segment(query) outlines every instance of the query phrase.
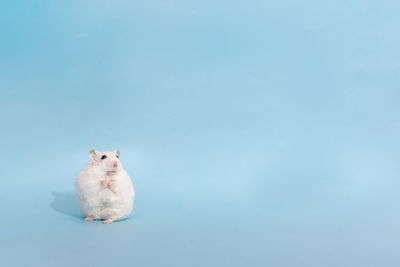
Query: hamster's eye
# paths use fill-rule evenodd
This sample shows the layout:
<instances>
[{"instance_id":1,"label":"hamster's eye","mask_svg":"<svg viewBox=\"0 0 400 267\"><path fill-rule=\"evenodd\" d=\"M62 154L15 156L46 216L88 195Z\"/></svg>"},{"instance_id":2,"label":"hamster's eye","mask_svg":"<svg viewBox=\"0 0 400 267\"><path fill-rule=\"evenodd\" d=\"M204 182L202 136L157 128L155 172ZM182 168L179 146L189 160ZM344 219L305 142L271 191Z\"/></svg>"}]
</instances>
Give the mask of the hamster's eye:
<instances>
[{"instance_id":1,"label":"hamster's eye","mask_svg":"<svg viewBox=\"0 0 400 267\"><path fill-rule=\"evenodd\" d=\"M116 156L119 160L119 156L117 155Z\"/></svg>"},{"instance_id":2,"label":"hamster's eye","mask_svg":"<svg viewBox=\"0 0 400 267\"><path fill-rule=\"evenodd\" d=\"M103 160L107 158L107 156L106 155L102 155L101 159Z\"/></svg>"}]
</instances>

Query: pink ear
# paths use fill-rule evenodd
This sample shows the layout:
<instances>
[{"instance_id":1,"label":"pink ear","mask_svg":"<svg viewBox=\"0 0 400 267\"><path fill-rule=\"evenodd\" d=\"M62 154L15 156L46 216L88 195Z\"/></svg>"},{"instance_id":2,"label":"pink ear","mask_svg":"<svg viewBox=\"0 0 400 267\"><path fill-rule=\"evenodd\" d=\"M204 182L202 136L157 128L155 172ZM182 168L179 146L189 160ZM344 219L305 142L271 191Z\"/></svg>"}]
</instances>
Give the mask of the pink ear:
<instances>
[{"instance_id":1,"label":"pink ear","mask_svg":"<svg viewBox=\"0 0 400 267\"><path fill-rule=\"evenodd\" d=\"M93 149L89 151L90 156L92 160L95 160L97 153L97 151Z\"/></svg>"}]
</instances>

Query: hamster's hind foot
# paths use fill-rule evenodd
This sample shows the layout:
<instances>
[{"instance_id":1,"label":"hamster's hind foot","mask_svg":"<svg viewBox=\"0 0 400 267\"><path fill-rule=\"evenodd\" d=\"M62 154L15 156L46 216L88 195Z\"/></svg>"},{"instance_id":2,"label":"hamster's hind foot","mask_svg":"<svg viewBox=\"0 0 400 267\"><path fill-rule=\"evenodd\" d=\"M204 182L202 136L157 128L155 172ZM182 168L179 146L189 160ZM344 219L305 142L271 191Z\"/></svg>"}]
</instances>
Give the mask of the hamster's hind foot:
<instances>
[{"instance_id":1,"label":"hamster's hind foot","mask_svg":"<svg viewBox=\"0 0 400 267\"><path fill-rule=\"evenodd\" d=\"M93 221L94 220L94 216L92 215L85 218L86 223L87 222Z\"/></svg>"},{"instance_id":2,"label":"hamster's hind foot","mask_svg":"<svg viewBox=\"0 0 400 267\"><path fill-rule=\"evenodd\" d=\"M109 224L114 221L116 220L112 217L111 217L107 219L102 222L104 224Z\"/></svg>"}]
</instances>

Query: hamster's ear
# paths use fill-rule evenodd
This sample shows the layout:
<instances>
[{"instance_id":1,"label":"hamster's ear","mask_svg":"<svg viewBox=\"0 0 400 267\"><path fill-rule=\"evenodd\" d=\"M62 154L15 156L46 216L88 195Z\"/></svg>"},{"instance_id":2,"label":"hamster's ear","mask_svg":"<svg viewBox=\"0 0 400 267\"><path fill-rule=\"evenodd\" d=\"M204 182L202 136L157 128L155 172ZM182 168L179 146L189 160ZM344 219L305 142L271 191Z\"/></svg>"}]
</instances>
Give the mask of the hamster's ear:
<instances>
[{"instance_id":1,"label":"hamster's ear","mask_svg":"<svg viewBox=\"0 0 400 267\"><path fill-rule=\"evenodd\" d=\"M120 151L119 150L115 150L116 155L119 157L120 157Z\"/></svg>"},{"instance_id":2,"label":"hamster's ear","mask_svg":"<svg viewBox=\"0 0 400 267\"><path fill-rule=\"evenodd\" d=\"M96 159L97 151L93 149L89 151L90 157L93 161L94 160Z\"/></svg>"}]
</instances>

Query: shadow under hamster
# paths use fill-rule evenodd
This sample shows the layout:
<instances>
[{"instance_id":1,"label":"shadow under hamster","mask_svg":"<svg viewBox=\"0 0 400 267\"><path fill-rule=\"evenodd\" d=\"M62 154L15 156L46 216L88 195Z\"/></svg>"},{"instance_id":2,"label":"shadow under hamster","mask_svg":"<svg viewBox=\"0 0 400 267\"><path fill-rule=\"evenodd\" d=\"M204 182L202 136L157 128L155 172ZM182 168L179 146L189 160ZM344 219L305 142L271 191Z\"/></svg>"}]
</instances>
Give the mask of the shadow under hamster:
<instances>
[{"instance_id":1,"label":"shadow under hamster","mask_svg":"<svg viewBox=\"0 0 400 267\"><path fill-rule=\"evenodd\" d=\"M78 200L76 195L75 192L52 192L53 197L53 201L50 205L53 209L63 214L76 218L82 218L83 216L80 212L79 207Z\"/></svg>"}]
</instances>

